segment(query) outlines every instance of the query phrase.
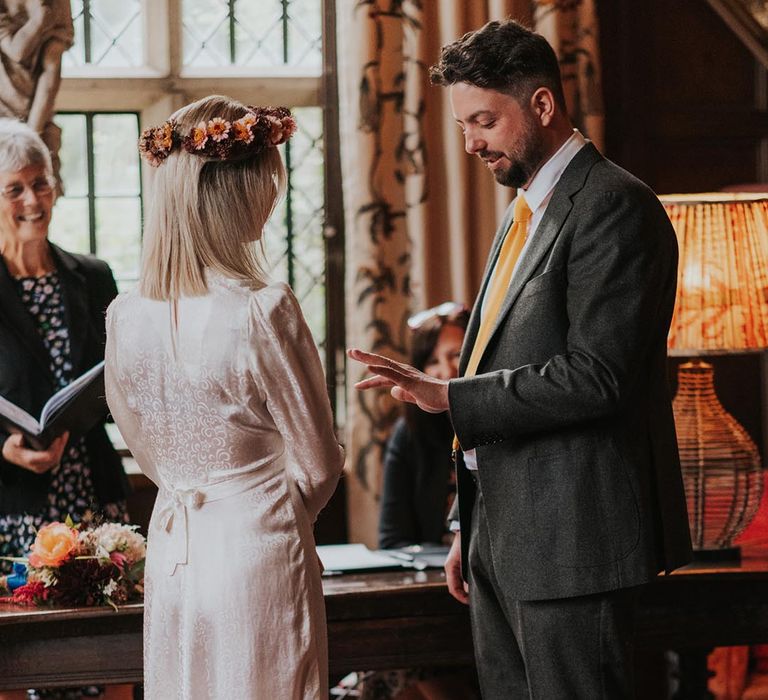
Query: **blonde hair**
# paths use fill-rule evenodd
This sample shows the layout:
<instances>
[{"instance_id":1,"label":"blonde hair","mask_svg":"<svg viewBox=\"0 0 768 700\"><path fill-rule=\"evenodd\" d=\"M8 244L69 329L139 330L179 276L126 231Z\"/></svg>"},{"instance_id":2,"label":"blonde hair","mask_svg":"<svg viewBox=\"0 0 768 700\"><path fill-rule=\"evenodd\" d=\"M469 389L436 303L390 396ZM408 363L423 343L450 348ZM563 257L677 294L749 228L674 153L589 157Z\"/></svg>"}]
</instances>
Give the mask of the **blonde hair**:
<instances>
[{"instance_id":1,"label":"blonde hair","mask_svg":"<svg viewBox=\"0 0 768 700\"><path fill-rule=\"evenodd\" d=\"M270 147L255 157L222 161L190 154L180 148L174 152L157 168L153 182L153 194L145 224L139 291L143 296L158 300L176 300L184 296L201 296L207 292L205 268L210 268L228 277L249 282L257 289L267 284L262 236L263 228L285 190L286 182L285 168L277 148ZM246 106L230 98L216 95L204 98L177 111L171 118L184 131L218 116L228 121L237 120L247 112Z\"/></svg>"}]
</instances>

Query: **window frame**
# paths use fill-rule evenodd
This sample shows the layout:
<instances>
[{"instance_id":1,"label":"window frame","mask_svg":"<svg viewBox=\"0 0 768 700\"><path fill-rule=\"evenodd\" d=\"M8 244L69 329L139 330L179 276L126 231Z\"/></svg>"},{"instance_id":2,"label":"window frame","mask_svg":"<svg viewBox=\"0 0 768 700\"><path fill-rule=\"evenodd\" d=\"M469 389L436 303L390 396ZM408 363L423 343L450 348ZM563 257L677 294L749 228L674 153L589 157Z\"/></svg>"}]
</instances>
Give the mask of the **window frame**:
<instances>
[{"instance_id":1,"label":"window frame","mask_svg":"<svg viewBox=\"0 0 768 700\"><path fill-rule=\"evenodd\" d=\"M56 104L56 112L83 113L131 112L139 115L139 129L162 123L170 114L183 105L211 94L229 94L246 103L261 104L285 104L294 107L321 107L323 111L324 192L325 205L323 231L325 244L326 330L324 353L327 387L338 425L343 425L344 389L345 364L344 277L344 239L341 177L339 157L328 158L328 154L339 154L338 93L336 74L335 0L321 0L323 36L321 70L312 71L305 68L283 67L258 68L239 66L224 66L216 68L185 68L182 64L182 0L142 0L144 47L143 66L120 68L87 65L67 68L63 73ZM151 193L151 168L142 167L141 172L141 194Z\"/></svg>"}]
</instances>

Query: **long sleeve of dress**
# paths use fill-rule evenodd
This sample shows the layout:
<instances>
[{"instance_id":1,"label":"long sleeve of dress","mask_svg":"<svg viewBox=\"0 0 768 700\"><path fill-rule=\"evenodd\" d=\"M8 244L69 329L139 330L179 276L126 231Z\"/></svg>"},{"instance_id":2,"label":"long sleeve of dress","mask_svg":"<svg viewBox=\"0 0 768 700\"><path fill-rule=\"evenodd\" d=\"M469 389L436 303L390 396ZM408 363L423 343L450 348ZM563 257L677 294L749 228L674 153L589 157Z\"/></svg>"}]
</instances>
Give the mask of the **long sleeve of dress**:
<instances>
[{"instance_id":1,"label":"long sleeve of dress","mask_svg":"<svg viewBox=\"0 0 768 700\"><path fill-rule=\"evenodd\" d=\"M143 472L157 484L159 479L141 438L142 433L137 414L130 406L118 374L118 347L114 325L114 316L121 301L119 296L108 307L106 315L105 379L105 391L107 403L111 416L119 426L121 433L132 455Z\"/></svg>"},{"instance_id":2,"label":"long sleeve of dress","mask_svg":"<svg viewBox=\"0 0 768 700\"><path fill-rule=\"evenodd\" d=\"M332 414L319 355L298 303L287 284L277 284L253 294L250 318L251 368L257 382L264 388L268 410L284 439L290 475L297 484L312 522L333 494L343 468L344 454L335 437Z\"/></svg>"}]
</instances>

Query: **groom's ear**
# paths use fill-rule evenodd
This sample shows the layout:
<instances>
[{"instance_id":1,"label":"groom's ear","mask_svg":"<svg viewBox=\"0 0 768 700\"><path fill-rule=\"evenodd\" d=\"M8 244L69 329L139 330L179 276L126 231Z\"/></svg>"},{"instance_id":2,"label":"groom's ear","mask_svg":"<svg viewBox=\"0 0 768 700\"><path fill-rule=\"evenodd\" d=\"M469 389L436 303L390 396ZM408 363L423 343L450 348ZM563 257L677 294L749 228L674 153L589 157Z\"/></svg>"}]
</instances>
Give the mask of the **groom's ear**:
<instances>
[{"instance_id":1,"label":"groom's ear","mask_svg":"<svg viewBox=\"0 0 768 700\"><path fill-rule=\"evenodd\" d=\"M538 87L531 96L530 105L533 113L536 118L543 127L549 126L553 120L557 105L552 91L546 87Z\"/></svg>"}]
</instances>

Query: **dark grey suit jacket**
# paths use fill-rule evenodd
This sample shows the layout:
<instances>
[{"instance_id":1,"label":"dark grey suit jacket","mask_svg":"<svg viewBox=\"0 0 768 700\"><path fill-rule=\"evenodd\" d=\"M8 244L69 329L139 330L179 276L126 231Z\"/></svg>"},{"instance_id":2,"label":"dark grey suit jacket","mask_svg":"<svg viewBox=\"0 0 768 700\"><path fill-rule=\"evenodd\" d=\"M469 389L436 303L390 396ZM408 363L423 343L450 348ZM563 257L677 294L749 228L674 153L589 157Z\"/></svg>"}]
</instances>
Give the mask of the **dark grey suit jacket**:
<instances>
[{"instance_id":1,"label":"dark grey suit jacket","mask_svg":"<svg viewBox=\"0 0 768 700\"><path fill-rule=\"evenodd\" d=\"M524 600L570 597L637 585L690 561L691 545L666 369L666 339L674 305L678 259L675 233L656 195L641 182L603 157L589 142L567 166L515 275L475 377L455 379L449 385L450 416L463 449L477 449L478 477L484 501L495 572L513 597ZM461 361L462 375L479 328L480 304L504 234L512 220L511 206L494 240L480 295L471 316ZM457 466L459 513L463 533L469 533L476 486L460 459ZM466 567L469 537L462 540L463 560Z\"/></svg>"}]
</instances>

